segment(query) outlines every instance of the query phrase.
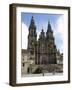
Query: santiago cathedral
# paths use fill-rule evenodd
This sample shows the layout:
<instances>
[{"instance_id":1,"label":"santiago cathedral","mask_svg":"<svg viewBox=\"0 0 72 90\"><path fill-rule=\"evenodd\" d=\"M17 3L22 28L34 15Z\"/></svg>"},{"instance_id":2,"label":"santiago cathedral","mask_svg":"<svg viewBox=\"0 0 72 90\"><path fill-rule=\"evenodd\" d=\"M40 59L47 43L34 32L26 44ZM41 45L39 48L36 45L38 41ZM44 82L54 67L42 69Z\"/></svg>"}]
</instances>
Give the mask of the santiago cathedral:
<instances>
[{"instance_id":1,"label":"santiago cathedral","mask_svg":"<svg viewBox=\"0 0 72 90\"><path fill-rule=\"evenodd\" d=\"M44 30L42 29L40 34L39 37L38 42L37 39L37 35L35 23L33 17L32 17L29 28L28 43L28 53L29 51L31 55L35 54L35 63L38 64L56 64L57 63L56 60L56 47L53 35L53 32L51 26L49 21L48 26L46 34L46 36Z\"/></svg>"},{"instance_id":2,"label":"santiago cathedral","mask_svg":"<svg viewBox=\"0 0 72 90\"><path fill-rule=\"evenodd\" d=\"M27 49L22 49L22 55L21 66L22 74L34 73L41 72L42 74L42 70L44 71L45 69L45 72L49 72L49 69L48 69L51 64L54 70L53 64L54 66L55 64L58 69L58 65L62 64L61 65L62 67L63 55L64 54L60 54L59 50L57 50L55 43L55 38L54 40L53 32L50 22L48 22L47 30L45 33L42 27L42 29L39 36L38 41L37 39L37 35L36 28L37 28L35 24L34 17L32 16L29 27L28 40L28 44ZM60 70L59 68L58 70Z\"/></svg>"}]
</instances>

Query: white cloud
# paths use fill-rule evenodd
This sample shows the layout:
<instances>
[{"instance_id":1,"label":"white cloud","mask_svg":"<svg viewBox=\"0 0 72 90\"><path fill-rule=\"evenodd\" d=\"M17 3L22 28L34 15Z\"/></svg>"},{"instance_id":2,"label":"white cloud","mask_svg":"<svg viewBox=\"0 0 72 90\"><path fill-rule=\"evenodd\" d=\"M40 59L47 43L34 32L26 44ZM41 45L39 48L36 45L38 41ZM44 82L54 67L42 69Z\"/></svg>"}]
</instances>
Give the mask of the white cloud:
<instances>
[{"instance_id":1,"label":"white cloud","mask_svg":"<svg viewBox=\"0 0 72 90\"><path fill-rule=\"evenodd\" d=\"M64 16L63 15L58 18L57 22L55 24L57 24L55 25L55 28L54 28L55 30L54 30L55 41L57 46L57 49L59 49L60 50L60 52L63 52L63 43L60 44L60 46L59 44L58 41L56 41L59 38L63 41L64 38L64 32L65 32L65 20L64 20ZM59 35L59 36L58 35ZM59 46L58 46L59 45Z\"/></svg>"},{"instance_id":2,"label":"white cloud","mask_svg":"<svg viewBox=\"0 0 72 90\"><path fill-rule=\"evenodd\" d=\"M62 39L63 37L65 28L64 30L64 20L62 15L60 18L59 16L59 18L55 24L57 24L55 26L54 35L59 34L57 33L61 34Z\"/></svg>"},{"instance_id":3,"label":"white cloud","mask_svg":"<svg viewBox=\"0 0 72 90\"><path fill-rule=\"evenodd\" d=\"M57 32L60 33L62 38L63 38L65 29L64 28L64 19L62 15L57 21L56 25L57 27Z\"/></svg>"},{"instance_id":4,"label":"white cloud","mask_svg":"<svg viewBox=\"0 0 72 90\"><path fill-rule=\"evenodd\" d=\"M60 48L60 52L63 53L63 44Z\"/></svg>"},{"instance_id":5,"label":"white cloud","mask_svg":"<svg viewBox=\"0 0 72 90\"><path fill-rule=\"evenodd\" d=\"M40 31L37 31L37 41L39 39Z\"/></svg>"},{"instance_id":6,"label":"white cloud","mask_svg":"<svg viewBox=\"0 0 72 90\"><path fill-rule=\"evenodd\" d=\"M26 26L27 25L22 22L22 47L23 49L27 49L28 39L28 27Z\"/></svg>"}]
</instances>

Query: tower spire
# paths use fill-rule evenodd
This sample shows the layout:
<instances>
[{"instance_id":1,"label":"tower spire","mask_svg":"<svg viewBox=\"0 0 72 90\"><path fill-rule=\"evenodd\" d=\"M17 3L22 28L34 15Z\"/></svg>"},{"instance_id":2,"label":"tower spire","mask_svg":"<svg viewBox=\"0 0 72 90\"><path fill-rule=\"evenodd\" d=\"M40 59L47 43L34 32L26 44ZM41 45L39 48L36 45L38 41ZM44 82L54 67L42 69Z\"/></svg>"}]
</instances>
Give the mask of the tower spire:
<instances>
[{"instance_id":1,"label":"tower spire","mask_svg":"<svg viewBox=\"0 0 72 90\"><path fill-rule=\"evenodd\" d=\"M53 33L50 22L50 21L49 19L48 24L46 35L48 36L49 33Z\"/></svg>"},{"instance_id":2,"label":"tower spire","mask_svg":"<svg viewBox=\"0 0 72 90\"><path fill-rule=\"evenodd\" d=\"M29 28L28 41L28 48L32 48L32 45L36 43L37 37L36 28L34 18L32 15L29 27Z\"/></svg>"},{"instance_id":3,"label":"tower spire","mask_svg":"<svg viewBox=\"0 0 72 90\"><path fill-rule=\"evenodd\" d=\"M48 30L51 31L52 31L51 24L50 23L50 19L48 22Z\"/></svg>"},{"instance_id":4,"label":"tower spire","mask_svg":"<svg viewBox=\"0 0 72 90\"><path fill-rule=\"evenodd\" d=\"M36 29L34 18L33 15L30 22L29 30L31 27L32 29Z\"/></svg>"}]
</instances>

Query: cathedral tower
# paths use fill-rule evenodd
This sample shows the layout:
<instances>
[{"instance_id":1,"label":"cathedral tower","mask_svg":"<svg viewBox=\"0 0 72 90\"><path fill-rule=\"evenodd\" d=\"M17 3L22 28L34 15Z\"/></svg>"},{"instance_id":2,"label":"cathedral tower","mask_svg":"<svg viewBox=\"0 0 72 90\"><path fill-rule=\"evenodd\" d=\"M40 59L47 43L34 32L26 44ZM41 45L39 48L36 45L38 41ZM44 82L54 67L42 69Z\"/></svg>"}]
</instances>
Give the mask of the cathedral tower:
<instances>
[{"instance_id":1,"label":"cathedral tower","mask_svg":"<svg viewBox=\"0 0 72 90\"><path fill-rule=\"evenodd\" d=\"M37 38L36 27L33 16L32 15L31 21L29 27L28 42L28 49L29 55L31 60L35 60L35 54L36 46Z\"/></svg>"},{"instance_id":2,"label":"cathedral tower","mask_svg":"<svg viewBox=\"0 0 72 90\"><path fill-rule=\"evenodd\" d=\"M53 32L51 26L50 22L48 22L48 26L46 34L46 44L47 50L48 62L50 64L56 64L56 46L54 42Z\"/></svg>"}]
</instances>

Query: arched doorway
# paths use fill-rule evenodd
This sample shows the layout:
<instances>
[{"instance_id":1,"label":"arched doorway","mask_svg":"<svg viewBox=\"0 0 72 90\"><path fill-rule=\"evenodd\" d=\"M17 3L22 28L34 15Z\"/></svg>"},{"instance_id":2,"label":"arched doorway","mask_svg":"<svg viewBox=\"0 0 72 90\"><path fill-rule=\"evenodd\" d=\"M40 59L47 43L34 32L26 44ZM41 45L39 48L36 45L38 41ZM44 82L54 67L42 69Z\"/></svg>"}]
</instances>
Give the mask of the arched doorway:
<instances>
[{"instance_id":1,"label":"arched doorway","mask_svg":"<svg viewBox=\"0 0 72 90\"><path fill-rule=\"evenodd\" d=\"M41 55L40 58L40 64L43 65L45 64L46 66L47 62L46 57L45 55Z\"/></svg>"}]
</instances>

